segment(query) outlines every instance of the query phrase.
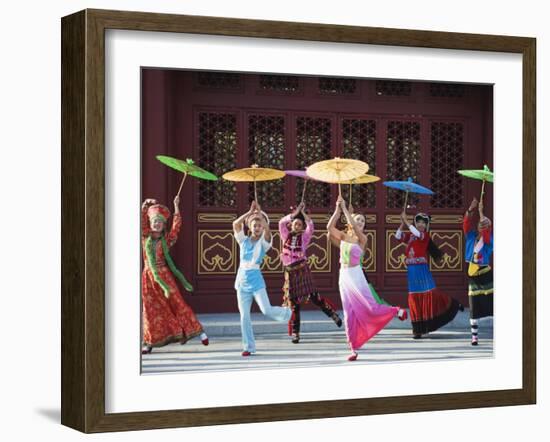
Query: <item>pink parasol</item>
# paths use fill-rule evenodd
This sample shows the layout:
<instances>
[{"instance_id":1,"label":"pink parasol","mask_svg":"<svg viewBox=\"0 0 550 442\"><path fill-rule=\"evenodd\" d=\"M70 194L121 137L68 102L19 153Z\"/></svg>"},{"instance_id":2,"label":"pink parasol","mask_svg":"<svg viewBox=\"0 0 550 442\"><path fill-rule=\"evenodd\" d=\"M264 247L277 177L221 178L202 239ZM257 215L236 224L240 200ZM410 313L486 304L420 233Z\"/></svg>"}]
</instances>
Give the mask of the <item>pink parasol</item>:
<instances>
[{"instance_id":1,"label":"pink parasol","mask_svg":"<svg viewBox=\"0 0 550 442\"><path fill-rule=\"evenodd\" d=\"M286 170L284 171L286 175L292 176L304 179L304 184L302 193L301 202L305 201L304 200L305 193L307 186L307 181L314 178L308 176L305 170Z\"/></svg>"}]
</instances>

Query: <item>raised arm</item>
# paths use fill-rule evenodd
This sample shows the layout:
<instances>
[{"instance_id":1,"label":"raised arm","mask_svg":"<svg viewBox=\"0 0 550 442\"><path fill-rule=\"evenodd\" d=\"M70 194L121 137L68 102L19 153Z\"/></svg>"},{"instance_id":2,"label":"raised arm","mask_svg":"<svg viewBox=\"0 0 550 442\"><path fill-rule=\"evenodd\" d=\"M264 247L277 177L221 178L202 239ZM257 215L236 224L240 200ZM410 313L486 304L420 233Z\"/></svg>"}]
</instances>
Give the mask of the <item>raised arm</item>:
<instances>
[{"instance_id":1,"label":"raised arm","mask_svg":"<svg viewBox=\"0 0 550 442\"><path fill-rule=\"evenodd\" d=\"M342 210L348 223L349 224L353 227L354 231L357 236L359 243L364 244L366 241L366 236L360 227L358 226L347 208L345 200L342 199L340 205L341 203Z\"/></svg>"},{"instance_id":2,"label":"raised arm","mask_svg":"<svg viewBox=\"0 0 550 442\"><path fill-rule=\"evenodd\" d=\"M471 203L469 207L465 213L463 220L463 230L465 234L466 234L475 229L475 227L472 219L473 217L473 212L478 205L478 202L476 198L474 198Z\"/></svg>"},{"instance_id":3,"label":"raised arm","mask_svg":"<svg viewBox=\"0 0 550 442\"><path fill-rule=\"evenodd\" d=\"M174 197L174 212L171 229L167 236L167 242L170 248L175 243L178 237L181 228L182 222L179 206L179 196Z\"/></svg>"},{"instance_id":4,"label":"raised arm","mask_svg":"<svg viewBox=\"0 0 550 442\"><path fill-rule=\"evenodd\" d=\"M333 239L338 241L338 243L345 238L345 234L336 228L336 224L341 215L341 209L340 205L341 197L338 197L336 205L335 210L329 221L327 225L327 230L332 242Z\"/></svg>"},{"instance_id":5,"label":"raised arm","mask_svg":"<svg viewBox=\"0 0 550 442\"><path fill-rule=\"evenodd\" d=\"M301 211L302 214L304 218L305 224L305 230L303 234L303 243L307 245L311 239L313 235L314 231L314 223L310 216L305 212L305 205L303 205Z\"/></svg>"},{"instance_id":6,"label":"raised arm","mask_svg":"<svg viewBox=\"0 0 550 442\"><path fill-rule=\"evenodd\" d=\"M249 216L256 210L256 205L255 201L253 201L249 210L245 213L233 221L233 229L236 234L242 232L244 227L244 223Z\"/></svg>"},{"instance_id":7,"label":"raised arm","mask_svg":"<svg viewBox=\"0 0 550 442\"><path fill-rule=\"evenodd\" d=\"M410 234L409 232L405 232L405 229L409 229L410 228L410 224L408 222L407 217L405 209L401 214L400 216L401 220L401 224L396 232L396 239L406 243L408 242L410 238Z\"/></svg>"},{"instance_id":8,"label":"raised arm","mask_svg":"<svg viewBox=\"0 0 550 442\"><path fill-rule=\"evenodd\" d=\"M482 237L485 244L489 244L491 239L491 226L490 223L487 227L483 228L480 232ZM486 218L483 211L484 206L482 201L480 201L478 206L479 208L479 216L480 221L484 220Z\"/></svg>"}]
</instances>

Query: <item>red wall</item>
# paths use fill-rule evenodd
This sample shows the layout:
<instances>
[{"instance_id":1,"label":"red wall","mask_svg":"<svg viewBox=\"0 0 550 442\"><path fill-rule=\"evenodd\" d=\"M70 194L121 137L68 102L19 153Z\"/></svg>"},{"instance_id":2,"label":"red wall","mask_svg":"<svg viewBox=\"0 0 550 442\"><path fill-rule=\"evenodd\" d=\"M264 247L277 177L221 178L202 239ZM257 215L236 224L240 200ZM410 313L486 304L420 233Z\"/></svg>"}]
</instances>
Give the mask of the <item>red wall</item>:
<instances>
[{"instance_id":1,"label":"red wall","mask_svg":"<svg viewBox=\"0 0 550 442\"><path fill-rule=\"evenodd\" d=\"M294 169L293 115L318 115L327 117L336 123L345 115L376 120L377 174L385 181L386 141L386 124L388 120L418 121L421 125L420 141L422 148L420 182L429 186L431 169L429 125L431 121L458 121L464 123L464 155L463 168L480 168L484 164L493 167L492 86L468 86L466 96L459 98L435 98L430 96L428 83L413 83L411 97L378 96L375 91L375 80L359 80L356 95L340 97L320 95L316 90L317 78L301 77L302 93L294 95L258 92L258 75L244 75L243 87L236 91L210 90L198 87L193 73L186 71L143 69L142 75L142 198L154 197L171 207L180 182L180 176L159 163L154 157L160 153L181 158L198 158L197 127L197 114L200 110L236 112L239 116L237 123L238 141L238 167L248 167L245 115L250 111L261 113L278 112L288 117L288 147L285 156L285 168ZM236 208L198 208L197 181L189 178L183 189L181 207L184 218L184 227L173 252L176 263L196 287L196 296L187 298L198 313L210 312L237 311L235 294L233 288L234 274L198 275L198 229L231 229L230 223L199 223L197 213L239 214L245 211L249 203L246 184L239 184ZM377 215L377 222L366 227L376 231L376 271L366 273L382 296L392 303L406 305L406 273L386 272L386 231L395 230L397 225L386 222L386 216L399 214L400 209L385 209L385 188L377 183L377 207L364 212ZM462 271L435 272L436 284L463 302L467 303L465 266ZM461 215L474 195L479 197L479 182L463 180L464 207L432 209L429 198L423 197L417 210L427 211L433 215ZM333 249L331 272L316 273L316 280L323 293L339 305L337 285L338 272L337 251ZM275 305L281 301L282 272L265 275L271 300ZM280 207L264 207L269 212L284 213L294 201L296 180L287 178L284 205ZM336 130L332 139L332 156L341 152L341 137ZM337 187L333 185L331 207L313 209L316 214L329 214L334 206ZM486 211L492 217L492 187L487 185ZM454 223L433 225L435 230L457 230L461 225ZM318 231L325 229L325 223L316 223ZM213 171L221 176L224 171Z\"/></svg>"}]
</instances>

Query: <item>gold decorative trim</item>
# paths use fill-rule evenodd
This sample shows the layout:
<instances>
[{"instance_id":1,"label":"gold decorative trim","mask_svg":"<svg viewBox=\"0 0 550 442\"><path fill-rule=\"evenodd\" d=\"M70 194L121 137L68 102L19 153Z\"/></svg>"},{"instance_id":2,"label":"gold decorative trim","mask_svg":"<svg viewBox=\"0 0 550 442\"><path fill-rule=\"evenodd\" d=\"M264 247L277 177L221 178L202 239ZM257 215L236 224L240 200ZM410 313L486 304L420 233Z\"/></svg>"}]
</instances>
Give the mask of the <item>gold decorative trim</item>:
<instances>
[{"instance_id":1,"label":"gold decorative trim","mask_svg":"<svg viewBox=\"0 0 550 442\"><path fill-rule=\"evenodd\" d=\"M434 272L443 272L447 271L452 272L462 272L463 268L463 234L461 230L434 230L430 234L441 250L446 246L455 252L453 257L444 251L442 263L438 265L432 260L430 260L430 270ZM456 246L450 242L456 238L458 238Z\"/></svg>"},{"instance_id":2,"label":"gold decorative trim","mask_svg":"<svg viewBox=\"0 0 550 442\"><path fill-rule=\"evenodd\" d=\"M268 252L264 258L261 267L261 271L266 274L281 273L283 269L282 267L282 263L280 259L280 255L282 248L282 242L278 231L272 231L272 248ZM274 251L275 253L273 257Z\"/></svg>"},{"instance_id":3,"label":"gold decorative trim","mask_svg":"<svg viewBox=\"0 0 550 442\"><path fill-rule=\"evenodd\" d=\"M223 213L197 213L197 219L199 223L221 223L219 222L226 223L231 223L237 218L237 214Z\"/></svg>"},{"instance_id":4,"label":"gold decorative trim","mask_svg":"<svg viewBox=\"0 0 550 442\"><path fill-rule=\"evenodd\" d=\"M431 236L441 249L447 247L454 251L453 255L444 252L442 262L438 265L430 258L430 270L434 272L463 272L463 239L461 230L432 230ZM386 255L385 264L386 272L406 272L405 257L404 251L407 245L401 242L392 248L391 245L391 240L395 235L395 231L390 230L386 230ZM396 251L402 247L403 252L397 256L394 255ZM456 247L451 241L457 238Z\"/></svg>"},{"instance_id":5,"label":"gold decorative trim","mask_svg":"<svg viewBox=\"0 0 550 442\"><path fill-rule=\"evenodd\" d=\"M234 239L232 231L224 230L198 230L198 246L197 273L200 275L206 274L211 275L213 274L228 275L236 273L236 243ZM226 252L228 256L225 258L219 254L214 255L209 262L206 259L207 253L217 247ZM204 243L205 238L216 242L205 248ZM231 249L224 245L221 241L226 240L230 238Z\"/></svg>"},{"instance_id":6,"label":"gold decorative trim","mask_svg":"<svg viewBox=\"0 0 550 442\"><path fill-rule=\"evenodd\" d=\"M463 216L462 214L460 215L434 215L433 214L431 223L434 224L462 224L463 220Z\"/></svg>"},{"instance_id":7,"label":"gold decorative trim","mask_svg":"<svg viewBox=\"0 0 550 442\"><path fill-rule=\"evenodd\" d=\"M330 219L330 215L322 214L309 214L309 215L314 222L321 222L328 223L329 219Z\"/></svg>"},{"instance_id":8,"label":"gold decorative trim","mask_svg":"<svg viewBox=\"0 0 550 442\"><path fill-rule=\"evenodd\" d=\"M404 253L406 246L404 243L400 242L393 248L390 247L391 241L392 236L395 237L395 231L391 230L386 230L386 249L385 268L386 272L406 272L405 257ZM393 256L393 252L401 248L403 249L402 253L396 257Z\"/></svg>"},{"instance_id":9,"label":"gold decorative trim","mask_svg":"<svg viewBox=\"0 0 550 442\"><path fill-rule=\"evenodd\" d=\"M450 214L448 215L433 215L431 221L431 225L438 224L462 224L463 220L463 215L458 215ZM387 224L400 224L401 222L400 215L386 215L385 219ZM413 222L413 215L408 215L409 222Z\"/></svg>"},{"instance_id":10,"label":"gold decorative trim","mask_svg":"<svg viewBox=\"0 0 550 442\"><path fill-rule=\"evenodd\" d=\"M316 232L313 236L308 248L309 264L312 272L326 273L330 273L332 269L331 256L331 243L326 233L327 232ZM317 250L318 252L311 252L311 249Z\"/></svg>"},{"instance_id":11,"label":"gold decorative trim","mask_svg":"<svg viewBox=\"0 0 550 442\"><path fill-rule=\"evenodd\" d=\"M369 259L364 259L363 264L363 270L370 272L376 272L376 237L377 233L376 230L366 230L365 233L367 237L367 245L370 244L373 246L364 252L370 252L368 258ZM370 238L370 243L368 242Z\"/></svg>"}]
</instances>

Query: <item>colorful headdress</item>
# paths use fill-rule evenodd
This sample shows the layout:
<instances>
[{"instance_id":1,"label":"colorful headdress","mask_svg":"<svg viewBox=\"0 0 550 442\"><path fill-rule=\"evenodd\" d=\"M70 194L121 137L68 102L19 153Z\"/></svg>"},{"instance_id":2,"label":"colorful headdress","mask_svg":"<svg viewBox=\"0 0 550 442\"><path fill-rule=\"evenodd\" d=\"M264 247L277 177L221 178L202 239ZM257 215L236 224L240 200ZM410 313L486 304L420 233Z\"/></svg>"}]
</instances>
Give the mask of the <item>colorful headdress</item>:
<instances>
[{"instance_id":1,"label":"colorful headdress","mask_svg":"<svg viewBox=\"0 0 550 442\"><path fill-rule=\"evenodd\" d=\"M170 286L162 279L157 266L155 251L155 244L150 233L145 242L145 251L148 265L152 272L154 280L160 285L163 290L166 297L170 297ZM169 252L169 248L164 233L160 238L161 245L166 262L173 273L187 291L193 291L193 287L186 279L183 275L177 268ZM165 223L170 216L170 211L166 206L159 204L153 204L147 210L147 215L150 221L158 218L162 219Z\"/></svg>"},{"instance_id":2,"label":"colorful headdress","mask_svg":"<svg viewBox=\"0 0 550 442\"><path fill-rule=\"evenodd\" d=\"M417 213L414 218L415 227L418 221L424 221L426 224L426 229L429 230L431 219L430 215L420 212L421 213Z\"/></svg>"},{"instance_id":3,"label":"colorful headdress","mask_svg":"<svg viewBox=\"0 0 550 442\"><path fill-rule=\"evenodd\" d=\"M156 218L160 218L165 222L167 221L170 216L170 210L165 206L161 204L154 204L149 207L147 211L147 215L150 221L151 221Z\"/></svg>"}]
</instances>

